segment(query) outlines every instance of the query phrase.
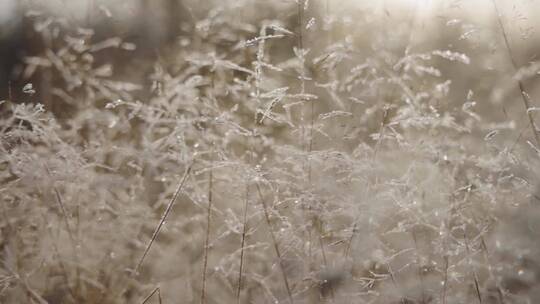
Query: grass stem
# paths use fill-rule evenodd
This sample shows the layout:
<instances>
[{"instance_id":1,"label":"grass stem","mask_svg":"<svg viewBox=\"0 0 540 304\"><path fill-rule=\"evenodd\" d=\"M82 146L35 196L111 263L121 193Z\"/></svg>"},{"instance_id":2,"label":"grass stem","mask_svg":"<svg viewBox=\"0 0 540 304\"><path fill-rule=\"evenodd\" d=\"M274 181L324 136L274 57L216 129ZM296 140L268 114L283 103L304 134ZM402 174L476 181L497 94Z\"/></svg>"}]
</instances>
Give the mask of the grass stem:
<instances>
[{"instance_id":1,"label":"grass stem","mask_svg":"<svg viewBox=\"0 0 540 304\"><path fill-rule=\"evenodd\" d=\"M265 201L260 187L258 183L256 183L257 190L260 197L261 203L262 204L265 218L271 236L274 249L277 256L282 275L283 279L287 292L290 304L294 303L292 294L288 280L283 263L282 255L279 248L276 236L272 228L268 207Z\"/></svg>"},{"instance_id":2,"label":"grass stem","mask_svg":"<svg viewBox=\"0 0 540 304\"><path fill-rule=\"evenodd\" d=\"M524 106L525 106L529 122L537 147L540 147L540 137L537 130L532 112L530 111L531 107L530 97L527 93L524 85L521 80L516 80ZM513 51L510 45L507 33L502 20L496 0L492 0L496 15L496 17L501 33L503 37L504 43L506 49L512 65L515 72L517 72L519 68L516 60L514 56Z\"/></svg>"},{"instance_id":3,"label":"grass stem","mask_svg":"<svg viewBox=\"0 0 540 304\"><path fill-rule=\"evenodd\" d=\"M147 245L143 254L137 264L134 270L134 274L137 275L140 268L151 247L156 239L160 232L162 227L171 211L174 204L177 198L182 190L187 179L190 174L192 168L193 162L187 169L177 188L168 204L166 209L161 218L153 233L152 237Z\"/></svg>"},{"instance_id":4,"label":"grass stem","mask_svg":"<svg viewBox=\"0 0 540 304\"><path fill-rule=\"evenodd\" d=\"M207 219L207 223L205 236L204 251L203 265L202 276L202 286L200 303L202 304L206 303L206 279L208 261L209 241L211 225L211 215L212 205L213 191L212 193L213 185L213 172L212 167L209 172L208 191L208 196Z\"/></svg>"}]
</instances>

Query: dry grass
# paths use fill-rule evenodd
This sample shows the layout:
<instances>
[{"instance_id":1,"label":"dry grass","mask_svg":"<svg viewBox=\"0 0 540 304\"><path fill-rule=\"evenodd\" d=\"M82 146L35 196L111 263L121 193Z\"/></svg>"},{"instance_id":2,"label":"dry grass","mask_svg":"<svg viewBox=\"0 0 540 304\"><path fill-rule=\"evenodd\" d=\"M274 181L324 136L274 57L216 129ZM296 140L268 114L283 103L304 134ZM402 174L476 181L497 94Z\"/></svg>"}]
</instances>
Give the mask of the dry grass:
<instances>
[{"instance_id":1,"label":"dry grass","mask_svg":"<svg viewBox=\"0 0 540 304\"><path fill-rule=\"evenodd\" d=\"M187 0L176 6L189 21L178 25L174 39L140 36L109 36L86 29L107 9L101 1L88 1L85 7L96 9L79 20L33 12L24 19L35 25L32 36L38 46L27 53L20 74L31 79L10 81L0 106L0 303L173 303L180 301L188 303L444 303L535 303L540 297L538 160L540 147L535 120L539 65L529 56L538 42L533 36L524 38L523 50L516 41L526 28L510 23L521 7L517 4L512 15L499 1L483 21L468 16L454 3L432 3L435 16L422 6L402 6L390 1L351 6L325 1L211 1L195 6ZM162 41L153 49L142 47L134 50L131 41ZM162 9L149 15L162 16L168 10Z\"/></svg>"}]
</instances>

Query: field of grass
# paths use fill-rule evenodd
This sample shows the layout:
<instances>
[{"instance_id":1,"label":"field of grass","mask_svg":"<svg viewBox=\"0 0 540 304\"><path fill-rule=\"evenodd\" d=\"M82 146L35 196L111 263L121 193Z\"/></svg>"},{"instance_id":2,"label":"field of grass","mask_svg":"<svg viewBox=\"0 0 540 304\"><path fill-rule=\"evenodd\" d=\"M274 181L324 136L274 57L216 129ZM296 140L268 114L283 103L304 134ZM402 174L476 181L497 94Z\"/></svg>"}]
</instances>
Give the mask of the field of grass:
<instances>
[{"instance_id":1,"label":"field of grass","mask_svg":"<svg viewBox=\"0 0 540 304\"><path fill-rule=\"evenodd\" d=\"M118 7L107 8L107 1L88 1L90 12L70 19L57 6L51 12L31 1L21 9L36 46L24 52L16 80L5 85L7 96L0 96L0 303L202 303L371 303L375 304L536 303L540 300L540 142L536 114L540 108L540 64L536 59L540 37L533 19L539 1L485 1L472 5L482 13L467 13L466 1L378 1L356 6L354 1L321 0L259 1L249 0L185 1L173 7L180 12L166 19L168 8L136 14L145 25L128 31L120 22Z\"/></svg>"}]
</instances>

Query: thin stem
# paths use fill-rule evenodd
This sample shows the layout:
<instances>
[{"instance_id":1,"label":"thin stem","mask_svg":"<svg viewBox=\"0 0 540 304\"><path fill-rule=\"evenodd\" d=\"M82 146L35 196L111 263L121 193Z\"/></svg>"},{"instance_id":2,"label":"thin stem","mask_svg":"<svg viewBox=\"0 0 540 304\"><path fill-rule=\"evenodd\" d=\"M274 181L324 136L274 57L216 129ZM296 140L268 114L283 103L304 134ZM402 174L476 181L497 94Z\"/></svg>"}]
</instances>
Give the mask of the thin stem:
<instances>
[{"instance_id":1,"label":"thin stem","mask_svg":"<svg viewBox=\"0 0 540 304\"><path fill-rule=\"evenodd\" d=\"M536 128L533 115L531 111L528 111L531 109L530 102L530 98L525 89L524 85L522 81L518 79L517 82L519 88L523 103L526 109L527 114L530 126L532 130L537 146L540 146L540 137ZM518 71L518 66L514 56L512 48L511 48L506 30L503 24L496 0L492 0L493 5L495 10L497 19L508 55L515 71Z\"/></svg>"},{"instance_id":2,"label":"thin stem","mask_svg":"<svg viewBox=\"0 0 540 304\"><path fill-rule=\"evenodd\" d=\"M239 272L237 288L237 303L240 304L240 300L242 285L242 279L244 263L244 253L245 243L248 225L247 224L247 218L249 203L249 186L246 180L245 199L243 219L243 227L241 239L240 260Z\"/></svg>"},{"instance_id":3,"label":"thin stem","mask_svg":"<svg viewBox=\"0 0 540 304\"><path fill-rule=\"evenodd\" d=\"M322 229L324 228L321 228L321 231L319 231L319 244L324 265L325 269L328 269L328 263L324 246L323 239L323 235L324 231ZM336 299L334 299L335 297L334 289L332 285L332 284L329 284L330 297L332 302Z\"/></svg>"},{"instance_id":4,"label":"thin stem","mask_svg":"<svg viewBox=\"0 0 540 304\"><path fill-rule=\"evenodd\" d=\"M389 123L390 115L389 116L390 108L386 106L383 109L383 113L382 117L378 134L378 138L375 146L373 152L373 157L375 158L377 157L377 153L383 140L385 130L388 123Z\"/></svg>"},{"instance_id":5,"label":"thin stem","mask_svg":"<svg viewBox=\"0 0 540 304\"><path fill-rule=\"evenodd\" d=\"M61 211L62 215L70 241L73 253L73 257L77 264L79 260L78 256L77 247L78 243L75 239L75 237L69 221L68 213L60 193L56 186L54 186L54 180L52 185L53 191L55 195L55 199ZM80 271L78 265L76 268L75 290L78 291L80 286ZM51 173L49 167L44 162L43 166L44 166L48 176L53 180L52 174Z\"/></svg>"},{"instance_id":6,"label":"thin stem","mask_svg":"<svg viewBox=\"0 0 540 304\"><path fill-rule=\"evenodd\" d=\"M280 252L276 237L273 231L270 219L268 208L266 203L263 197L262 192L258 183L256 183L257 190L260 197L261 203L262 204L266 222L272 239L274 249L276 254L278 258L279 264L283 278L284 283L287 291L290 303L292 304L294 303L291 290L288 281L286 273L284 268L282 256Z\"/></svg>"},{"instance_id":7,"label":"thin stem","mask_svg":"<svg viewBox=\"0 0 540 304\"><path fill-rule=\"evenodd\" d=\"M205 240L204 251L203 269L202 274L202 287L200 303L202 304L206 303L206 275L208 262L209 240L211 224L211 217L212 201L213 195L212 197L213 181L213 171L210 167L209 176L208 196L207 219L207 223Z\"/></svg>"},{"instance_id":8,"label":"thin stem","mask_svg":"<svg viewBox=\"0 0 540 304\"><path fill-rule=\"evenodd\" d=\"M61 255L57 245L55 241L52 241L52 242L53 253L56 257L58 261L59 267L62 273L62 277L63 277L65 281L64 283L66 286L70 295L72 296L74 300L77 300L76 292L73 289L70 283L70 280L68 271L66 265L63 263ZM48 226L47 229L49 235L51 239L52 240L54 240L53 234L51 230L52 230L52 228ZM43 218L46 220L46 217Z\"/></svg>"},{"instance_id":9,"label":"thin stem","mask_svg":"<svg viewBox=\"0 0 540 304\"><path fill-rule=\"evenodd\" d=\"M173 196L170 201L155 230L142 256L136 266L134 270L134 274L137 275L138 271L149 251L152 245L156 239L161 229L164 224L166 219L171 211L173 206L187 179L191 171L193 162L187 169Z\"/></svg>"},{"instance_id":10,"label":"thin stem","mask_svg":"<svg viewBox=\"0 0 540 304\"><path fill-rule=\"evenodd\" d=\"M448 278L449 260L449 256L445 254L444 259L445 263L444 274L443 288L442 295L442 302L443 304L447 304L447 300L446 298L447 292Z\"/></svg>"},{"instance_id":11,"label":"thin stem","mask_svg":"<svg viewBox=\"0 0 540 304\"><path fill-rule=\"evenodd\" d=\"M143 304L147 303L150 298L155 294L157 293L158 297L159 304L163 303L162 302L161 296L160 293L160 287L156 287L143 301L141 304Z\"/></svg>"},{"instance_id":12,"label":"thin stem","mask_svg":"<svg viewBox=\"0 0 540 304\"><path fill-rule=\"evenodd\" d=\"M344 258L346 259L349 257L351 248L352 247L352 243L354 239L357 229L357 222L355 221L352 229L351 234L348 240L344 254Z\"/></svg>"},{"instance_id":13,"label":"thin stem","mask_svg":"<svg viewBox=\"0 0 540 304\"><path fill-rule=\"evenodd\" d=\"M304 9L304 0L297 0L297 4L298 24L299 29L298 30L298 48L303 51L303 23L304 15L303 17Z\"/></svg>"},{"instance_id":14,"label":"thin stem","mask_svg":"<svg viewBox=\"0 0 540 304\"><path fill-rule=\"evenodd\" d=\"M474 281L477 298L480 304L482 304L482 298L479 285L478 278L474 265L471 265L471 270L473 277L473 281ZM465 232L463 232L464 242L465 240L465 245L469 262L472 264L471 253L470 251L468 239Z\"/></svg>"},{"instance_id":15,"label":"thin stem","mask_svg":"<svg viewBox=\"0 0 540 304\"><path fill-rule=\"evenodd\" d=\"M301 144L305 152L306 158L303 164L303 169L307 174L308 187L311 187L312 183L312 169L311 158L310 156L313 149L314 135L313 137L314 115L314 102L310 100L311 106L309 136L309 143L306 139L306 126L304 122L305 115L304 114L304 107L302 107L300 116L301 126ZM301 72L300 78L301 94L305 94L306 71L305 66L303 32L304 18L305 0L297 0L298 34L297 46L301 55ZM307 224L308 230L308 262L311 267L312 255L312 239L311 226ZM308 217L304 214L306 218Z\"/></svg>"},{"instance_id":16,"label":"thin stem","mask_svg":"<svg viewBox=\"0 0 540 304\"><path fill-rule=\"evenodd\" d=\"M414 38L415 30L419 13L419 0L415 2L414 10L410 19L409 20L409 35L404 49L403 50L403 58L407 55ZM385 106L383 109L383 117L379 133L379 137L375 147L374 152L375 158L382 140L386 126L390 119L389 114L390 106ZM404 89L407 87L399 85L399 80L403 77L406 69L402 68L398 71L397 75L392 77L396 82L392 88L390 92L390 99L394 96L398 87Z\"/></svg>"},{"instance_id":17,"label":"thin stem","mask_svg":"<svg viewBox=\"0 0 540 304\"><path fill-rule=\"evenodd\" d=\"M308 161L307 159L308 165L308 180L311 187L312 177L312 169L311 158L310 156L313 149L314 141L314 131L313 133L314 125L314 102L310 100L311 104L311 112L310 117L311 115L310 126L310 134L308 152Z\"/></svg>"},{"instance_id":18,"label":"thin stem","mask_svg":"<svg viewBox=\"0 0 540 304\"><path fill-rule=\"evenodd\" d=\"M71 227L69 223L68 216L64 202L59 191L54 184L53 184L52 188L55 195L55 199L60 209L69 237L73 245L76 243L75 240ZM44 165L45 169L49 177L52 179L52 175L47 165L45 163Z\"/></svg>"},{"instance_id":19,"label":"thin stem","mask_svg":"<svg viewBox=\"0 0 540 304\"><path fill-rule=\"evenodd\" d=\"M419 248L417 239L415 231L411 231L415 248L415 252L417 267L418 274L420 281L421 291L422 295L422 299L421 303L424 304L426 303L424 278L423 277L422 266L420 263Z\"/></svg>"}]
</instances>

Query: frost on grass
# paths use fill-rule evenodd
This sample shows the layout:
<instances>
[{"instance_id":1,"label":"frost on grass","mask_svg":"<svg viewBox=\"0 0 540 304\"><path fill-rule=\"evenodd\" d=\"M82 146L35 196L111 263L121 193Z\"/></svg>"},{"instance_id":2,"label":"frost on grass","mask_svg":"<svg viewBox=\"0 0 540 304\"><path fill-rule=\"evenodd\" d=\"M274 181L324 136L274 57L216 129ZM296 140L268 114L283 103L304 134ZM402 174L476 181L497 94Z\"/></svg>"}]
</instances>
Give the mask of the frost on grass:
<instances>
[{"instance_id":1,"label":"frost on grass","mask_svg":"<svg viewBox=\"0 0 540 304\"><path fill-rule=\"evenodd\" d=\"M493 51L491 27L457 12L450 6L448 15L438 15L447 31L435 34L421 29L417 14L397 15L386 9L325 6L315 1L259 2L212 1L189 12L195 20L168 45L149 55L130 42L130 37L102 37L68 19L35 12L27 16L46 48L26 55L22 74L37 81L22 84L23 101L0 95L0 303L150 303L178 301L212 303L352 303L454 303L533 303L540 298L539 222L538 151L530 126L522 119L529 113L534 119L539 105L522 108L517 90L502 81L533 81L539 66L532 62L511 73L501 61L502 55ZM114 21L115 9L101 2L94 12ZM501 103L491 88L497 85L508 102ZM125 56L138 60L137 65L128 65Z\"/></svg>"}]
</instances>

